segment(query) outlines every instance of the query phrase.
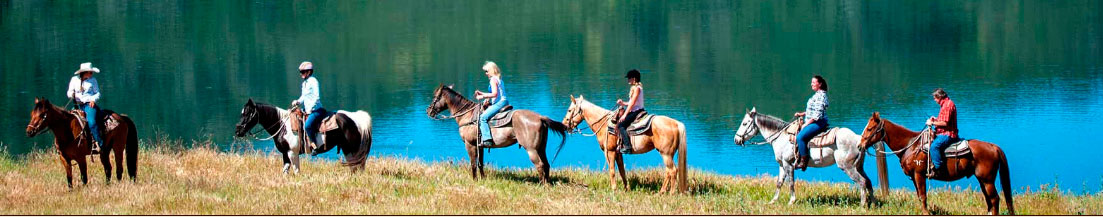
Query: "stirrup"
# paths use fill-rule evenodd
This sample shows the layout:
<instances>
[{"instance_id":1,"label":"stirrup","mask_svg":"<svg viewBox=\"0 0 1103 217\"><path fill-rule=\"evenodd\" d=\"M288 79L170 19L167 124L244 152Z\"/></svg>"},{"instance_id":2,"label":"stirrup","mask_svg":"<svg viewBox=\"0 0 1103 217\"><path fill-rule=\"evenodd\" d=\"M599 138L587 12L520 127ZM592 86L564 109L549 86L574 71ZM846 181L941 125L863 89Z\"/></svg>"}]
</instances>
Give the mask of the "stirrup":
<instances>
[{"instance_id":1,"label":"stirrup","mask_svg":"<svg viewBox=\"0 0 1103 217\"><path fill-rule=\"evenodd\" d=\"M494 143L492 139L490 140L483 140L476 145L479 147L490 147L494 145Z\"/></svg>"}]
</instances>

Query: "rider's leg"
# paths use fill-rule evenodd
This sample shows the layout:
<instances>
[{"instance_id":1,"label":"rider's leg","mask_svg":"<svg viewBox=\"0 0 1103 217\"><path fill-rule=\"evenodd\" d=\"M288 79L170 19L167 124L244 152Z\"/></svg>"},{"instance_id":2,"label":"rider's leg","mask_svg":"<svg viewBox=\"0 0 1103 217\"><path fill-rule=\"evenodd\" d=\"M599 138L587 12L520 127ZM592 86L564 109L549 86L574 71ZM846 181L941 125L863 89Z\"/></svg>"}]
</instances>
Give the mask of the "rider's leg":
<instances>
[{"instance_id":1,"label":"rider's leg","mask_svg":"<svg viewBox=\"0 0 1103 217\"><path fill-rule=\"evenodd\" d=\"M808 142L817 135L823 131L826 127L824 121L818 120L807 125L797 134L797 138L798 152L800 156L798 156L798 162L803 161L803 164L799 165L802 169L806 168L808 159L810 155L809 153Z\"/></svg>"},{"instance_id":2,"label":"rider's leg","mask_svg":"<svg viewBox=\"0 0 1103 217\"><path fill-rule=\"evenodd\" d=\"M507 100L501 100L491 105L480 115L479 120L479 126L481 138L480 137L480 142L492 141L493 137L491 136L490 127L488 124L488 120L496 114L504 107L509 104Z\"/></svg>"},{"instance_id":3,"label":"rider's leg","mask_svg":"<svg viewBox=\"0 0 1103 217\"><path fill-rule=\"evenodd\" d=\"M101 139L98 125L96 120L98 109L94 107L86 104L81 106L82 110L85 112L87 123L88 128L93 138L97 144L93 146L93 150L94 149L98 150L100 145L103 145L102 139Z\"/></svg>"},{"instance_id":4,"label":"rider's leg","mask_svg":"<svg viewBox=\"0 0 1103 217\"><path fill-rule=\"evenodd\" d=\"M943 155L944 149L948 147L954 140L948 136L944 135L937 135L931 144L929 152L931 160L932 167L937 171L942 168L945 159Z\"/></svg>"},{"instance_id":5,"label":"rider's leg","mask_svg":"<svg viewBox=\"0 0 1103 217\"><path fill-rule=\"evenodd\" d=\"M311 143L312 142L317 146L321 144L316 140L317 136L317 128L321 121L321 117L325 111L325 110L319 107L312 110L312 111L308 116L304 122L304 130ZM320 147L312 147L314 148L318 148Z\"/></svg>"},{"instance_id":6,"label":"rider's leg","mask_svg":"<svg viewBox=\"0 0 1103 217\"><path fill-rule=\"evenodd\" d=\"M618 135L620 137L621 141L620 151L623 153L630 153L632 149L631 148L631 139L628 134L627 129L637 118L637 117L642 110L638 110L636 111L630 112L625 116L623 120L621 120L617 123Z\"/></svg>"}]
</instances>

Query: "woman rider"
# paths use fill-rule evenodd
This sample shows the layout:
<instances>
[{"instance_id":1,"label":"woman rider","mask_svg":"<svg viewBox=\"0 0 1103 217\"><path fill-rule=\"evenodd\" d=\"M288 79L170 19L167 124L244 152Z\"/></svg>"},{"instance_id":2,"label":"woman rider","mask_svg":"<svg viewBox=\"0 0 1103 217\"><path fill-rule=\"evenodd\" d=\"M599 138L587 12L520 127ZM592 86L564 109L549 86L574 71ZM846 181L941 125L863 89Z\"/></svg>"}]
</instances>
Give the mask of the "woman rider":
<instances>
[{"instance_id":1,"label":"woman rider","mask_svg":"<svg viewBox=\"0 0 1103 217\"><path fill-rule=\"evenodd\" d=\"M816 75L811 80L811 87L815 92L806 104L806 111L795 113L796 117L804 116L804 124L801 131L797 135L798 151L799 155L795 167L800 169L805 171L809 160L809 154L808 143L812 138L828 129L828 121L825 112L829 104L827 94L828 87L827 83L823 77Z\"/></svg>"},{"instance_id":2,"label":"woman rider","mask_svg":"<svg viewBox=\"0 0 1103 217\"><path fill-rule=\"evenodd\" d=\"M493 62L487 61L482 68L482 69L489 80L489 92L482 92L477 89L474 93L476 100L491 99L492 104L479 116L480 142L477 146L484 147L494 146L493 138L491 135L490 127L488 124L488 120L506 106L509 105L505 94L504 85L500 77L500 68Z\"/></svg>"},{"instance_id":3,"label":"woman rider","mask_svg":"<svg viewBox=\"0 0 1103 217\"><path fill-rule=\"evenodd\" d=\"M631 153L632 150L630 138L627 133L627 129L637 118L641 112L644 112L644 98L640 72L635 69L631 69L625 77L630 86L629 97L629 101L626 102L620 99L617 100L617 105L628 108L618 119L617 128L621 142L619 147L619 151L626 154Z\"/></svg>"},{"instance_id":4,"label":"woman rider","mask_svg":"<svg viewBox=\"0 0 1103 217\"><path fill-rule=\"evenodd\" d=\"M299 67L300 76L303 80L301 83L301 97L291 102L292 106L302 104L302 112L309 114L304 123L304 130L306 135L309 139L310 147L317 150L319 142L316 139L317 128L320 124L322 117L326 112L320 101L320 94L319 83L313 75L313 66L311 62L302 62Z\"/></svg>"},{"instance_id":5,"label":"woman rider","mask_svg":"<svg viewBox=\"0 0 1103 217\"><path fill-rule=\"evenodd\" d=\"M75 75L71 80L68 89L66 93L68 98L73 100L77 108L84 111L87 122L88 129L92 135L94 142L92 146L92 153L99 153L100 146L103 142L100 133L96 118L99 108L96 103L101 95L99 89L97 80L93 77L93 73L100 73L99 69L92 66L90 62L86 62L81 64L79 69L73 74Z\"/></svg>"}]
</instances>

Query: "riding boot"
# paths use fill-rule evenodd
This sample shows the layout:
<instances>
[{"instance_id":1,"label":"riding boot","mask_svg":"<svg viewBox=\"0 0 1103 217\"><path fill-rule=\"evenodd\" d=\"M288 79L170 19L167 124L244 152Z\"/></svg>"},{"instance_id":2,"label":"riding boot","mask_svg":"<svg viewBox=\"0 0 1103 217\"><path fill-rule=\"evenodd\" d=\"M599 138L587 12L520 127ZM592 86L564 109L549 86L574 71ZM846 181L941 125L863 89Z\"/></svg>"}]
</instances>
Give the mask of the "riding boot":
<instances>
[{"instance_id":1,"label":"riding boot","mask_svg":"<svg viewBox=\"0 0 1103 217\"><path fill-rule=\"evenodd\" d=\"M802 171L806 171L808 160L809 162L809 157L807 156L799 156L798 154L797 160L794 166Z\"/></svg>"},{"instance_id":2,"label":"riding boot","mask_svg":"<svg viewBox=\"0 0 1103 217\"><path fill-rule=\"evenodd\" d=\"M92 141L91 144L91 154L95 155L100 153L100 146L99 142L95 141Z\"/></svg>"}]
</instances>

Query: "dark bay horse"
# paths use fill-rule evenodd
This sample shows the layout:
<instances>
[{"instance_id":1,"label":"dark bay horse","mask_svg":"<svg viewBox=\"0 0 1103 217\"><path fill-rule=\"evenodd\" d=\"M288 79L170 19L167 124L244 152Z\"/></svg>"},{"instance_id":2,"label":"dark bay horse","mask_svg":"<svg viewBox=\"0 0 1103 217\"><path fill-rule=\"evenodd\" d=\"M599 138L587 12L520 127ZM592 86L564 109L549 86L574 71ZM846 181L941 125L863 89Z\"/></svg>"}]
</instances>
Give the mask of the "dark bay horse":
<instances>
[{"instance_id":1,"label":"dark bay horse","mask_svg":"<svg viewBox=\"0 0 1103 217\"><path fill-rule=\"evenodd\" d=\"M952 181L971 176L976 176L987 204L988 214L995 215L999 213L999 197L995 184L998 175L1008 208L1009 214L1014 215L1014 211L1007 159L1001 148L994 144L978 140L968 140L968 144L973 154L957 157L947 158L946 165L947 172L933 178L937 180ZM903 172L913 180L917 195L921 203L921 208L924 213L929 214L926 195L926 181L927 165L929 161L928 154L921 150L924 144L919 144L917 137L921 136L920 132L915 132L880 117L879 112L874 112L868 121L867 125L862 134L861 145L863 150L876 143L883 142L891 149L891 153L898 154Z\"/></svg>"},{"instance_id":2,"label":"dark bay horse","mask_svg":"<svg viewBox=\"0 0 1103 217\"><path fill-rule=\"evenodd\" d=\"M658 152L664 161L666 171L659 193L672 192L684 192L688 190L687 178L685 125L681 122L666 116L655 116L652 122L652 128L643 134L631 138L634 147L631 154L643 154L654 150ZM610 183L613 190L617 188L615 168L619 171L623 186L627 190L629 189L628 180L626 176L623 155L617 148L619 137L608 133L609 119L613 117L613 112L600 107L586 100L580 95L577 99L571 96L571 103L563 120L569 129L576 129L582 121L586 121L597 139L599 147L606 158L609 172ZM675 154L680 154L676 166L674 160Z\"/></svg>"},{"instance_id":3,"label":"dark bay horse","mask_svg":"<svg viewBox=\"0 0 1103 217\"><path fill-rule=\"evenodd\" d=\"M536 168L542 184L550 184L550 177L549 173L550 167L546 152L546 147L548 131L557 132L563 139L558 147L560 151L565 140L566 130L565 125L529 110L515 110L512 119L512 123L506 127L492 129L493 140L495 145L488 148L505 148L517 143L527 150L530 159ZM454 118L459 126L459 133L466 146L471 164L471 177L477 180L479 176L486 177L483 170L482 149L476 146L478 138L478 128L475 123L482 108L479 104L465 98L448 86L440 85L434 92L434 98L426 111L429 118L440 119ZM443 118L435 117L445 109L451 111L451 117Z\"/></svg>"},{"instance_id":4,"label":"dark bay horse","mask_svg":"<svg viewBox=\"0 0 1103 217\"><path fill-rule=\"evenodd\" d=\"M296 113L272 105L255 102L250 98L243 107L239 122L235 127L235 136L243 137L256 126L260 125L271 137L261 140L272 140L276 148L280 153L284 164L282 172L286 174L292 168L295 174L299 172L299 155L311 152L310 147L304 147L301 143L300 136L291 129L300 128L301 118ZM324 146L315 154L324 152L336 148L344 152L345 161L344 165L349 167L354 172L364 169L371 146L371 117L364 111L351 112L339 111L332 117L336 118L338 128L328 132L319 132L319 137L323 138Z\"/></svg>"},{"instance_id":5,"label":"dark bay horse","mask_svg":"<svg viewBox=\"0 0 1103 217\"><path fill-rule=\"evenodd\" d=\"M27 137L34 137L47 130L54 131L54 145L60 156L60 162L65 170L69 189L73 187L72 182L73 177L71 166L75 160L78 167L83 184L87 184L87 164L85 156L91 155L92 136L85 132L84 118L52 104L44 98L36 98L34 107L31 112L30 121L26 129ZM129 117L109 110L101 111L114 120L119 120L117 127L104 131L102 137L104 143L101 147L100 160L103 164L107 183L110 183L112 167L109 154L114 151L115 157L116 174L118 180L122 180L123 164L123 155L125 154L127 163L126 167L129 176L132 180L136 180L137 168L138 142L136 126Z\"/></svg>"}]
</instances>

